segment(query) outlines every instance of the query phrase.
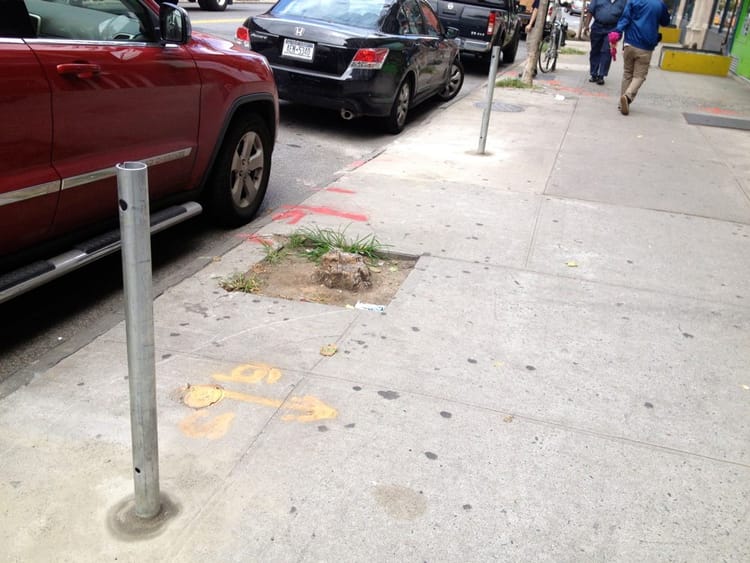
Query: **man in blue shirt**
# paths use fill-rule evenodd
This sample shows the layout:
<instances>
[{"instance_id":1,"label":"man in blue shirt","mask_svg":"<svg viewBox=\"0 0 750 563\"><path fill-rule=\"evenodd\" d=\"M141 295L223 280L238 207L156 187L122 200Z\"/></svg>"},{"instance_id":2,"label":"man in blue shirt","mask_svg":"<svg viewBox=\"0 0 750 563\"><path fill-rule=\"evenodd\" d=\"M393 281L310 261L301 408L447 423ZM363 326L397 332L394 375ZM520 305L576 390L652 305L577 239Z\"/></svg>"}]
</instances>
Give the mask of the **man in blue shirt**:
<instances>
[{"instance_id":1,"label":"man in blue shirt","mask_svg":"<svg viewBox=\"0 0 750 563\"><path fill-rule=\"evenodd\" d=\"M611 56L608 38L608 34L614 30L625 8L627 0L592 0L588 6L584 21L584 27L590 36L590 75L589 82L594 82L600 85L605 83L604 79L608 74L611 62ZM591 24L592 17L595 22Z\"/></svg>"},{"instance_id":2,"label":"man in blue shirt","mask_svg":"<svg viewBox=\"0 0 750 563\"><path fill-rule=\"evenodd\" d=\"M610 39L619 40L619 36L624 32L624 42L623 57L624 65L623 78L621 86L620 110L623 115L629 115L629 107L635 98L640 87L646 79L652 54L660 39L659 26L669 25L670 15L667 7L662 0L629 0Z\"/></svg>"}]
</instances>

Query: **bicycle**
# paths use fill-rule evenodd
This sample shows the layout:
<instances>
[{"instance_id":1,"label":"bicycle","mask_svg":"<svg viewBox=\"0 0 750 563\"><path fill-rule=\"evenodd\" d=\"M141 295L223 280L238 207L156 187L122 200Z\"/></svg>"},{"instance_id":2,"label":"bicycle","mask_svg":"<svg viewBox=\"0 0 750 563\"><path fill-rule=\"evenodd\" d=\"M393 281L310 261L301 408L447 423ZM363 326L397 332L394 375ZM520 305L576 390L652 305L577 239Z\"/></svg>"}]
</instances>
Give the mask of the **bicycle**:
<instances>
[{"instance_id":1,"label":"bicycle","mask_svg":"<svg viewBox=\"0 0 750 563\"><path fill-rule=\"evenodd\" d=\"M562 18L559 14L559 6L556 1L550 11L553 17L550 27L550 31L543 34L543 38L539 48L538 68L543 74L555 70L558 56L563 40L563 27ZM545 32L547 31L545 26Z\"/></svg>"}]
</instances>

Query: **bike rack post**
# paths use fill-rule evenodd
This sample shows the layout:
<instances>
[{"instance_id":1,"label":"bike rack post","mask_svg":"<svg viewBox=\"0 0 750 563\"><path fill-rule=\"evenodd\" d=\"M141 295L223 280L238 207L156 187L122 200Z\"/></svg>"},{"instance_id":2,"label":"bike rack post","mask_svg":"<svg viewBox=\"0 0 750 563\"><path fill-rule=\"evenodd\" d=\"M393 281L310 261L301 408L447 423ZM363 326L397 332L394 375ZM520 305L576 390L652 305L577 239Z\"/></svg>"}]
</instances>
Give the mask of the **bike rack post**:
<instances>
[{"instance_id":1,"label":"bike rack post","mask_svg":"<svg viewBox=\"0 0 750 563\"><path fill-rule=\"evenodd\" d=\"M493 46L490 64L486 104L484 108L478 147L477 151L480 155L485 153L486 140L492 106L493 97L498 66L500 55L500 46Z\"/></svg>"},{"instance_id":2,"label":"bike rack post","mask_svg":"<svg viewBox=\"0 0 750 563\"><path fill-rule=\"evenodd\" d=\"M147 165L139 162L126 162L117 166L119 215L121 228L123 276L124 284L132 446L135 498L135 516L144 519L155 518L161 511L159 479L157 420L156 405L152 275L150 236L150 222Z\"/></svg>"}]
</instances>

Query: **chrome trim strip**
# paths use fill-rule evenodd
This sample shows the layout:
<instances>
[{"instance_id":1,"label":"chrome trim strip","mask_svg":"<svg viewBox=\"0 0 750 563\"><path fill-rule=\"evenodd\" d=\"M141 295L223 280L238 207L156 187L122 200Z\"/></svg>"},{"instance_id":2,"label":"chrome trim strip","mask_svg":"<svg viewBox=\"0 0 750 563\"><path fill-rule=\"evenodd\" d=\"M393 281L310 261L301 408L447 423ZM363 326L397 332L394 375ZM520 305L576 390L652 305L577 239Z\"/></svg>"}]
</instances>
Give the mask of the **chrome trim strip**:
<instances>
[{"instance_id":1,"label":"chrome trim strip","mask_svg":"<svg viewBox=\"0 0 750 563\"><path fill-rule=\"evenodd\" d=\"M157 42L139 41L137 42L125 40L89 40L58 38L48 38L37 37L26 39L26 43L30 44L51 45L56 45L60 44L82 46L105 46L110 47L116 45L124 47L157 47L161 45Z\"/></svg>"},{"instance_id":2,"label":"chrome trim strip","mask_svg":"<svg viewBox=\"0 0 750 563\"><path fill-rule=\"evenodd\" d=\"M104 256L111 254L120 248L121 240L117 241L90 254L85 253L79 250L70 250L47 261L54 265L54 270L44 273L37 277L26 280L17 285L6 288L0 292L0 303L40 286L51 280L59 277L88 264ZM161 222L151 226L150 231L154 234L197 215L202 212L202 206L195 202L189 201L179 205L185 209L181 214L167 218Z\"/></svg>"},{"instance_id":3,"label":"chrome trim strip","mask_svg":"<svg viewBox=\"0 0 750 563\"><path fill-rule=\"evenodd\" d=\"M108 168L84 174L63 179L62 184L62 190L68 189L116 176L116 169L115 166ZM187 157L192 153L192 148L186 148L141 160L148 166L154 166Z\"/></svg>"},{"instance_id":4,"label":"chrome trim strip","mask_svg":"<svg viewBox=\"0 0 750 563\"><path fill-rule=\"evenodd\" d=\"M58 192L60 189L60 181L51 181L45 183L0 194L0 206L9 205L33 198L51 194Z\"/></svg>"},{"instance_id":5,"label":"chrome trim strip","mask_svg":"<svg viewBox=\"0 0 750 563\"><path fill-rule=\"evenodd\" d=\"M162 155L158 155L144 160L143 162L148 166L155 166L164 163L180 159L181 158L187 158L192 152L192 148L183 149Z\"/></svg>"}]
</instances>

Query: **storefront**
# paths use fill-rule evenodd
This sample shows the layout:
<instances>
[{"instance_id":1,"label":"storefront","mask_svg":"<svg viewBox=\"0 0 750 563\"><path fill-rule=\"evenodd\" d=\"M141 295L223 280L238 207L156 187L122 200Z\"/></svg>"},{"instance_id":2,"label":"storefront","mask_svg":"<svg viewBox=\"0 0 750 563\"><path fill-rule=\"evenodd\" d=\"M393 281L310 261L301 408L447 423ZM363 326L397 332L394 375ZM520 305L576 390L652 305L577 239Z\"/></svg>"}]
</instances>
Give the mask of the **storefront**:
<instances>
[{"instance_id":1,"label":"storefront","mask_svg":"<svg viewBox=\"0 0 750 563\"><path fill-rule=\"evenodd\" d=\"M748 14L750 6L750 0L742 0L737 25L735 29L730 53L733 57L732 70L738 75L750 79L750 18Z\"/></svg>"}]
</instances>

